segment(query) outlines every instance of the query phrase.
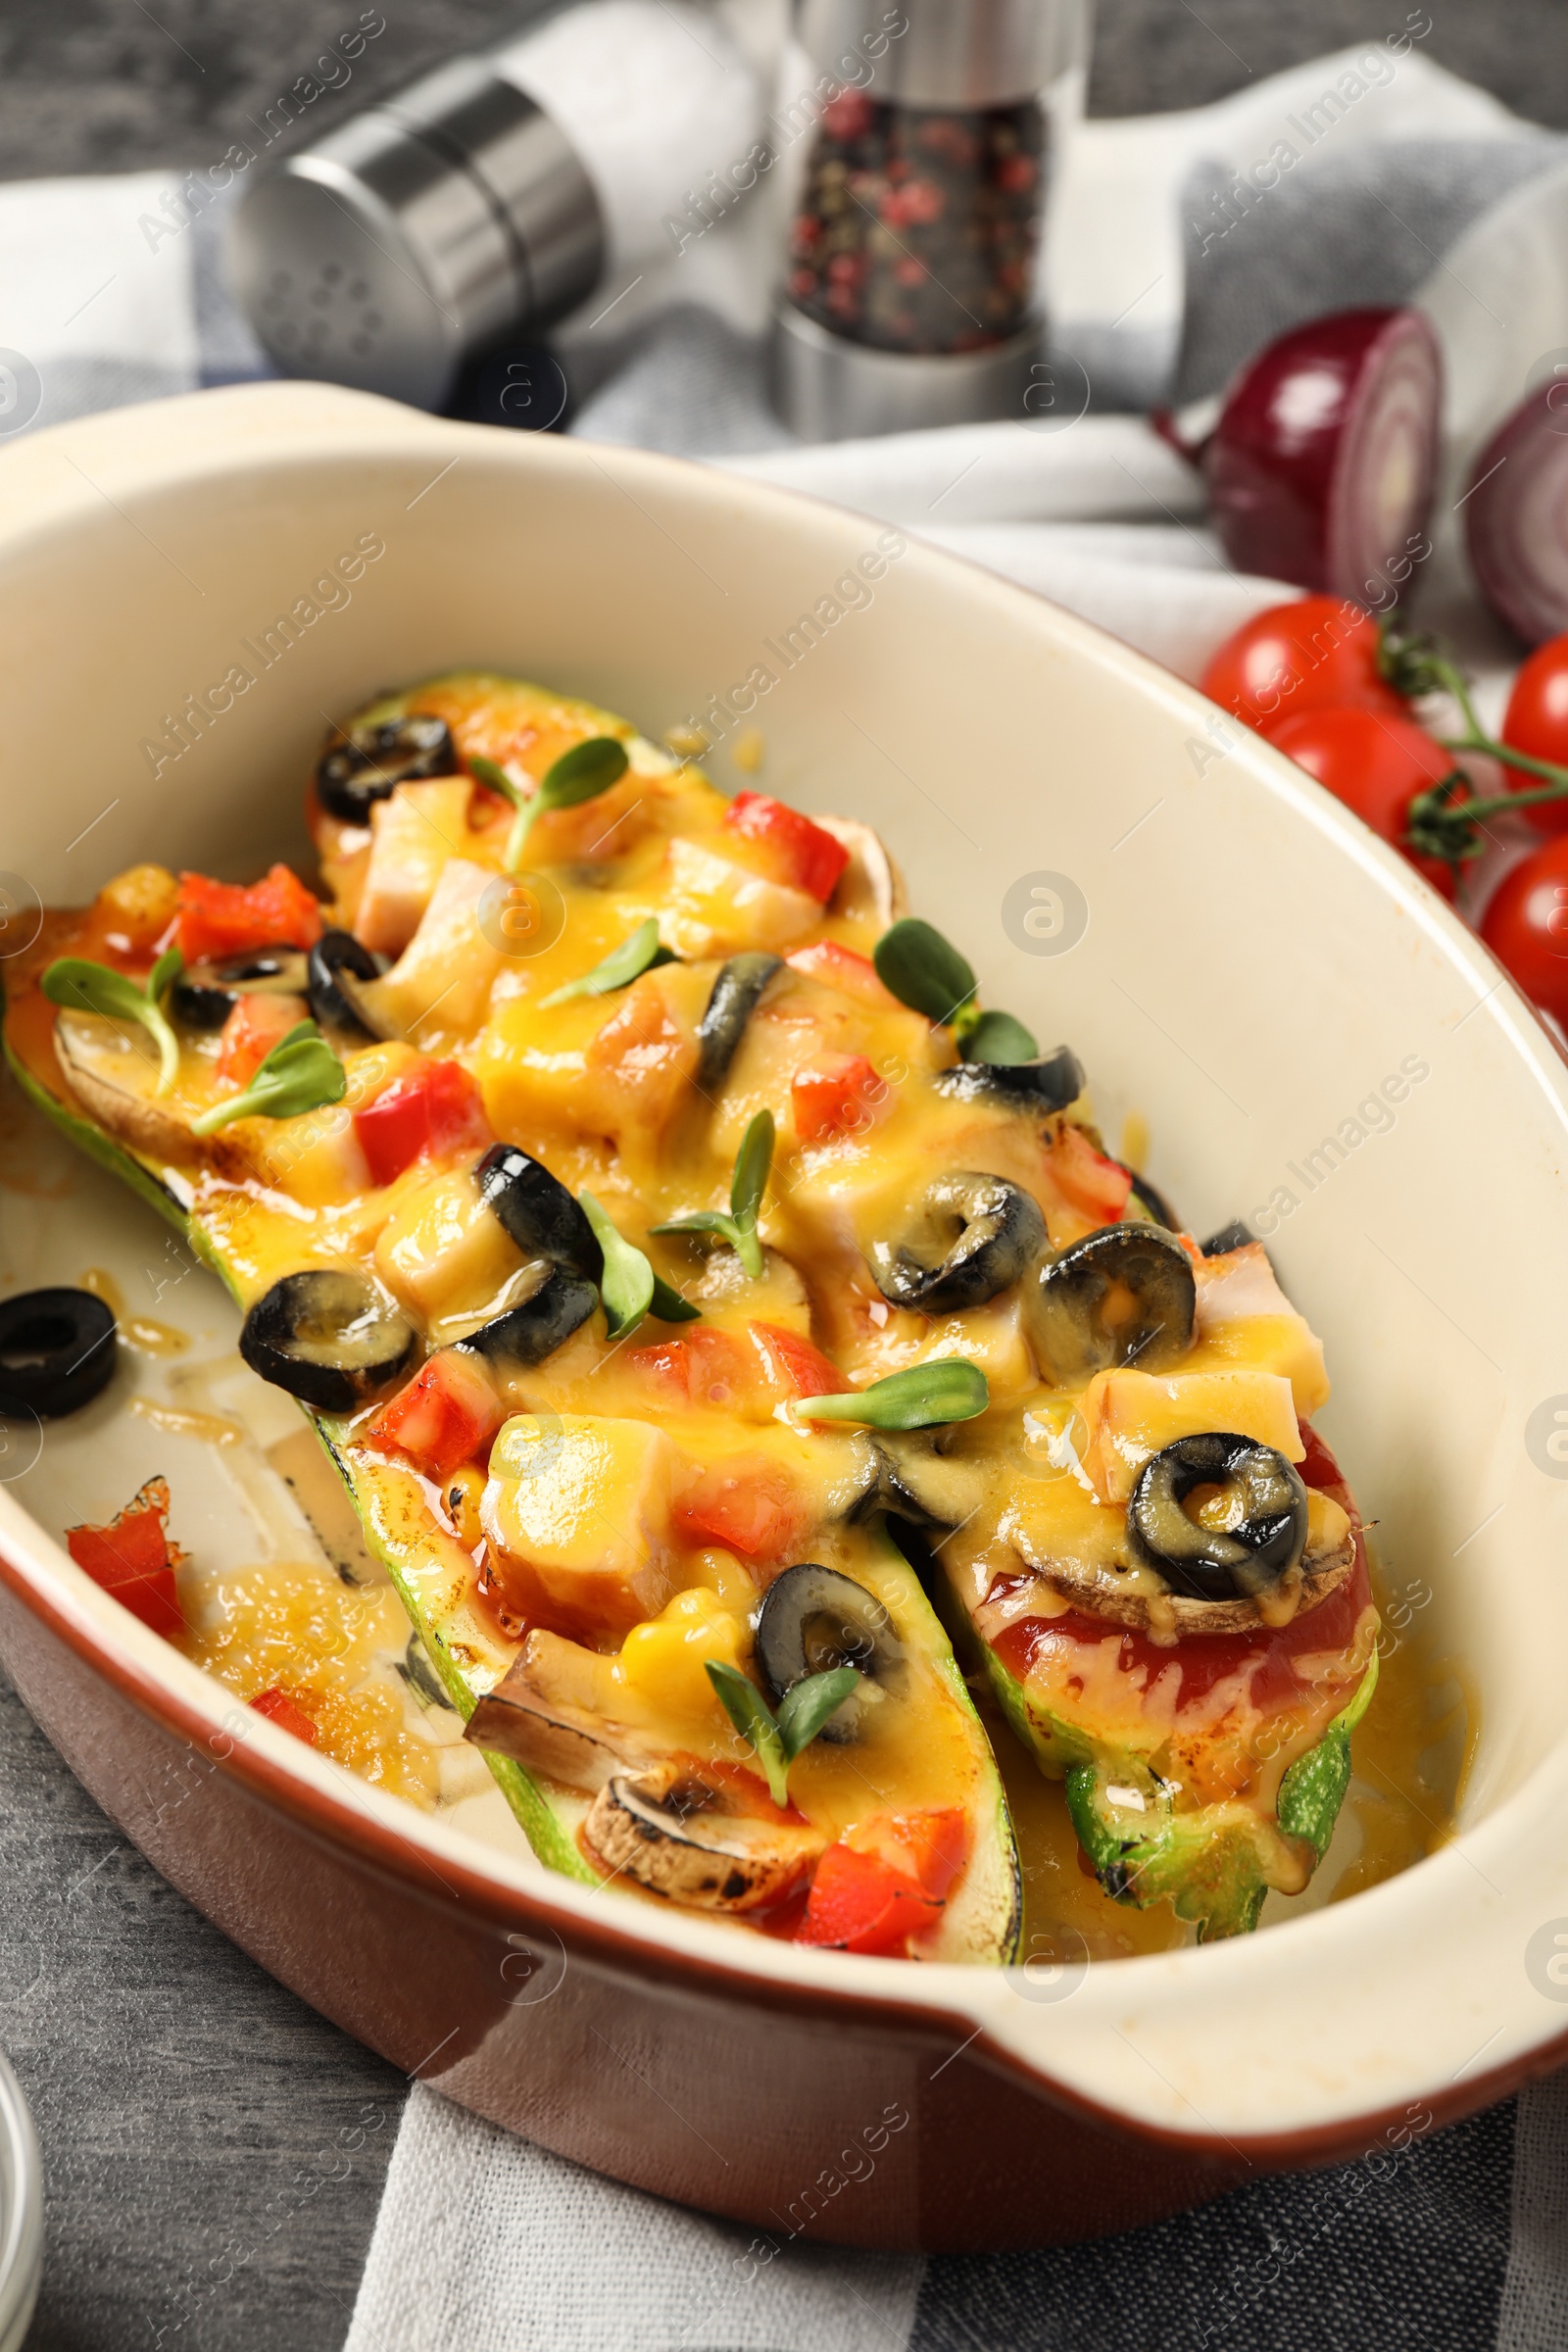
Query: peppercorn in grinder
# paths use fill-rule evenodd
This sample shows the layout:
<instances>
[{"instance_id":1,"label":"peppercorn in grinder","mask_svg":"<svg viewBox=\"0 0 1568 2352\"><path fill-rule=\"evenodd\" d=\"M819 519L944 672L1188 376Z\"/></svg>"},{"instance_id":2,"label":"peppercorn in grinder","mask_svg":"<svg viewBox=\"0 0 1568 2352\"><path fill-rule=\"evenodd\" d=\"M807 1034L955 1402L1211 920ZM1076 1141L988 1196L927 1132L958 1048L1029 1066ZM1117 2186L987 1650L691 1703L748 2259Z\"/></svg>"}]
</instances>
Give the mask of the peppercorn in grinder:
<instances>
[{"instance_id":1,"label":"peppercorn in grinder","mask_svg":"<svg viewBox=\"0 0 1568 2352\"><path fill-rule=\"evenodd\" d=\"M1065 120L1081 107L1089 41L1089 0L796 0L795 110L815 105L815 128L804 145L770 357L770 396L784 422L813 442L1023 415L1044 329L1035 292L1042 224L1054 149Z\"/></svg>"}]
</instances>

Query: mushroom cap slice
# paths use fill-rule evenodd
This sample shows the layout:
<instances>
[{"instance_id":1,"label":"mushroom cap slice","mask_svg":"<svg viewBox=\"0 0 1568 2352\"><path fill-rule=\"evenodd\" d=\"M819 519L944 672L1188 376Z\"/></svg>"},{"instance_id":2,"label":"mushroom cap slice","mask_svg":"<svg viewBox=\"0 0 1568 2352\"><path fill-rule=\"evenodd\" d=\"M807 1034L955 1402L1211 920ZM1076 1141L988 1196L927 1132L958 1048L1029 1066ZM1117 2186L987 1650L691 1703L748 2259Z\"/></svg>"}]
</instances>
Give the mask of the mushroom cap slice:
<instances>
[{"instance_id":1,"label":"mushroom cap slice","mask_svg":"<svg viewBox=\"0 0 1568 2352\"><path fill-rule=\"evenodd\" d=\"M612 1873L622 1874L671 1900L690 1907L730 1912L752 1910L781 1898L827 1846L825 1835L781 1819L741 1810L733 1792L692 1760L675 1759L641 1775L617 1774L600 1790L583 1826L583 1838Z\"/></svg>"},{"instance_id":2,"label":"mushroom cap slice","mask_svg":"<svg viewBox=\"0 0 1568 2352\"><path fill-rule=\"evenodd\" d=\"M116 1024L99 1016L62 1010L53 1030L56 1057L71 1092L103 1130L154 1161L186 1161L203 1155L203 1146L182 1116L152 1098L151 1089L157 1073L156 1061L145 1062L137 1053L127 1050Z\"/></svg>"},{"instance_id":3,"label":"mushroom cap slice","mask_svg":"<svg viewBox=\"0 0 1568 2352\"><path fill-rule=\"evenodd\" d=\"M512 1758L531 1772L563 1786L590 1793L603 1790L614 1776L627 1770L652 1769L665 1751L638 1734L560 1698L547 1695L538 1688L526 1648L493 1689L480 1697L465 1729L465 1739L480 1748Z\"/></svg>"},{"instance_id":4,"label":"mushroom cap slice","mask_svg":"<svg viewBox=\"0 0 1568 2352\"><path fill-rule=\"evenodd\" d=\"M819 814L811 820L834 838L849 852L849 862L839 880L832 903L835 911L870 915L883 931L907 912L907 894L904 876L878 834L862 821Z\"/></svg>"},{"instance_id":5,"label":"mushroom cap slice","mask_svg":"<svg viewBox=\"0 0 1568 2352\"><path fill-rule=\"evenodd\" d=\"M1144 1570L1117 1571L1067 1558L1040 1557L1026 1562L1046 1585L1084 1614L1145 1634L1159 1642L1204 1635L1256 1634L1266 1625L1308 1614L1346 1582L1355 1562L1354 1525L1348 1526L1341 1542L1309 1551L1263 1604L1249 1596L1208 1602L1164 1590L1163 1580Z\"/></svg>"}]
</instances>

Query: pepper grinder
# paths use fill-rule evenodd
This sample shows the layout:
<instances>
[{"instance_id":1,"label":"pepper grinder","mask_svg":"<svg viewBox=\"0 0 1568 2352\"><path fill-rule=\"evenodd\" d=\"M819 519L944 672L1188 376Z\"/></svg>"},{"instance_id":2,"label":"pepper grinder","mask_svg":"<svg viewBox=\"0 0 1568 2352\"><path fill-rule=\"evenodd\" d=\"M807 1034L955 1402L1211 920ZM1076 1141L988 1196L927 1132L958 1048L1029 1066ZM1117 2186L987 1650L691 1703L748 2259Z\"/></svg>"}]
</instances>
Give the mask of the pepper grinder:
<instances>
[{"instance_id":1,"label":"pepper grinder","mask_svg":"<svg viewBox=\"0 0 1568 2352\"><path fill-rule=\"evenodd\" d=\"M1036 303L1037 260L1054 148L1065 117L1081 106L1090 38L1089 0L796 0L797 92L774 121L818 109L799 181L770 353L770 395L781 419L806 440L823 441L1022 415L1042 342L1043 320Z\"/></svg>"},{"instance_id":2,"label":"pepper grinder","mask_svg":"<svg viewBox=\"0 0 1568 2352\"><path fill-rule=\"evenodd\" d=\"M667 248L666 216L682 213L705 169L746 155L760 124L757 74L717 15L672 0L589 0L490 50L452 61L287 160L251 189L232 222L228 260L236 293L258 336L283 373L350 384L433 410L447 398L462 367L508 335L535 335L586 300L612 270L624 274Z\"/></svg>"}]
</instances>

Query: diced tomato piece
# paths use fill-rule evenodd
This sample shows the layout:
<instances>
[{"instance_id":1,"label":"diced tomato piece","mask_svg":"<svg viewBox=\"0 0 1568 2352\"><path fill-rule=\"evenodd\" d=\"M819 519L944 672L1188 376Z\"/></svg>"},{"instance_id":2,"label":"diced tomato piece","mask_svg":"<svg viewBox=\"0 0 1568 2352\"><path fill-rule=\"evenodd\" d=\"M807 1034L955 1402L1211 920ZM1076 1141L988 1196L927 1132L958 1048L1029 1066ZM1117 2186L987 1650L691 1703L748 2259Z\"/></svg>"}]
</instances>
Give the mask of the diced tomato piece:
<instances>
[{"instance_id":1,"label":"diced tomato piece","mask_svg":"<svg viewBox=\"0 0 1568 2352\"><path fill-rule=\"evenodd\" d=\"M790 968L854 998L870 1008L885 1010L898 1009L898 1002L880 980L870 959L835 941L817 941L793 952L784 959Z\"/></svg>"},{"instance_id":2,"label":"diced tomato piece","mask_svg":"<svg viewBox=\"0 0 1568 2352\"><path fill-rule=\"evenodd\" d=\"M647 1376L673 1397L722 1408L734 1404L751 1372L739 1343L723 1330L702 1327L688 1331L683 1337L628 1351L621 1361Z\"/></svg>"},{"instance_id":3,"label":"diced tomato piece","mask_svg":"<svg viewBox=\"0 0 1568 2352\"><path fill-rule=\"evenodd\" d=\"M807 1339L784 1328L755 1319L749 1327L767 1357L769 1371L791 1395L801 1398L845 1393L851 1385L832 1362Z\"/></svg>"},{"instance_id":4,"label":"diced tomato piece","mask_svg":"<svg viewBox=\"0 0 1568 2352\"><path fill-rule=\"evenodd\" d=\"M798 811L768 796L742 791L730 803L725 813L725 825L764 852L770 878L802 891L824 904L830 899L849 860L849 851L833 835Z\"/></svg>"},{"instance_id":5,"label":"diced tomato piece","mask_svg":"<svg viewBox=\"0 0 1568 2352\"><path fill-rule=\"evenodd\" d=\"M315 1747L318 1737L318 1726L307 1712L283 1689L274 1686L259 1693L248 1702L252 1709L307 1744Z\"/></svg>"},{"instance_id":6,"label":"diced tomato piece","mask_svg":"<svg viewBox=\"0 0 1568 2352\"><path fill-rule=\"evenodd\" d=\"M924 1893L935 1901L943 1901L966 1863L969 1847L969 1825L960 1807L923 1809L912 1813L876 1816L847 1832L845 1841L858 1851L876 1854L897 1872L914 1879Z\"/></svg>"},{"instance_id":7,"label":"diced tomato piece","mask_svg":"<svg viewBox=\"0 0 1568 2352\"><path fill-rule=\"evenodd\" d=\"M803 1942L869 1954L903 1954L909 1935L929 1927L941 1913L942 1903L927 1894L913 1878L894 1868L880 1857L840 1842L828 1847L818 1864L797 1939Z\"/></svg>"},{"instance_id":8,"label":"diced tomato piece","mask_svg":"<svg viewBox=\"0 0 1568 2352\"><path fill-rule=\"evenodd\" d=\"M423 1154L444 1154L462 1149L480 1149L492 1140L476 1081L460 1063L449 1061L427 1062L398 1078L368 1104L354 1113L354 1128L376 1186L387 1185Z\"/></svg>"},{"instance_id":9,"label":"diced tomato piece","mask_svg":"<svg viewBox=\"0 0 1568 2352\"><path fill-rule=\"evenodd\" d=\"M1130 1171L1098 1151L1082 1128L1066 1121L1059 1130L1050 1154L1051 1173L1059 1190L1073 1206L1103 1225L1120 1221L1134 1182Z\"/></svg>"},{"instance_id":10,"label":"diced tomato piece","mask_svg":"<svg viewBox=\"0 0 1568 2352\"><path fill-rule=\"evenodd\" d=\"M865 1055L831 1053L818 1057L796 1072L791 1085L794 1123L801 1142L818 1142L868 1130L890 1105L893 1091Z\"/></svg>"},{"instance_id":11,"label":"diced tomato piece","mask_svg":"<svg viewBox=\"0 0 1568 2352\"><path fill-rule=\"evenodd\" d=\"M151 1630L167 1637L185 1629L173 1573L178 1551L169 1544L166 1528L171 1496L166 1479L155 1477L147 1481L128 1504L106 1527L79 1526L67 1530L67 1544L75 1563Z\"/></svg>"},{"instance_id":12,"label":"diced tomato piece","mask_svg":"<svg viewBox=\"0 0 1568 2352\"><path fill-rule=\"evenodd\" d=\"M319 903L286 865L276 862L261 882L248 886L230 885L185 870L179 876L176 941L187 963L223 958L267 947L311 948L321 935L322 919Z\"/></svg>"},{"instance_id":13,"label":"diced tomato piece","mask_svg":"<svg viewBox=\"0 0 1568 2352\"><path fill-rule=\"evenodd\" d=\"M387 1404L364 1433L364 1443L382 1452L402 1451L427 1476L438 1481L483 1455L506 1415L486 1373L473 1354L446 1348L431 1356L418 1373Z\"/></svg>"},{"instance_id":14,"label":"diced tomato piece","mask_svg":"<svg viewBox=\"0 0 1568 2352\"><path fill-rule=\"evenodd\" d=\"M778 1559L792 1546L802 1531L803 1500L787 1474L764 1457L733 1457L710 1470L677 1505L675 1517L689 1543L717 1544L755 1561Z\"/></svg>"},{"instance_id":15,"label":"diced tomato piece","mask_svg":"<svg viewBox=\"0 0 1568 2352\"><path fill-rule=\"evenodd\" d=\"M220 1082L243 1088L269 1054L309 1012L303 1000L289 995L241 995L223 1026L215 1075Z\"/></svg>"}]
</instances>

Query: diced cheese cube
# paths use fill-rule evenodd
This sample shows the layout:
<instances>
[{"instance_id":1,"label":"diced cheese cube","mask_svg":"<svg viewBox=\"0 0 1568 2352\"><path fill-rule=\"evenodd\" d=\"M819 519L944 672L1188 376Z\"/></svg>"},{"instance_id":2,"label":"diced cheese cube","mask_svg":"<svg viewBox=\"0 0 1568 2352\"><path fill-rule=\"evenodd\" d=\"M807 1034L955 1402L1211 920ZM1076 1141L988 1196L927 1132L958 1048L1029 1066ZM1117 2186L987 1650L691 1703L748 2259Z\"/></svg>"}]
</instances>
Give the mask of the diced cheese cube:
<instances>
[{"instance_id":1,"label":"diced cheese cube","mask_svg":"<svg viewBox=\"0 0 1568 2352\"><path fill-rule=\"evenodd\" d=\"M507 1422L495 1442L481 1512L487 1539L520 1574L519 1592L536 1583L552 1610L594 1630L622 1633L661 1610L672 1590L669 1557L671 1494L681 1457L664 1433L643 1422L590 1416L522 1414Z\"/></svg>"},{"instance_id":2,"label":"diced cheese cube","mask_svg":"<svg viewBox=\"0 0 1568 2352\"><path fill-rule=\"evenodd\" d=\"M492 1210L481 1200L471 1168L445 1172L416 1185L397 1204L380 1232L374 1254L376 1273L403 1304L413 1307L428 1325L469 1307L477 1309L494 1299L520 1264L520 1254Z\"/></svg>"},{"instance_id":3,"label":"diced cheese cube","mask_svg":"<svg viewBox=\"0 0 1568 2352\"><path fill-rule=\"evenodd\" d=\"M1097 1375L1084 1394L1080 1407L1088 1433L1083 1465L1103 1502L1125 1505L1143 1463L1179 1438L1213 1432L1229 1432L1255 1439L1296 1462L1304 1457L1290 1382L1281 1375L1254 1371L1224 1371L1159 1376L1123 1368Z\"/></svg>"},{"instance_id":4,"label":"diced cheese cube","mask_svg":"<svg viewBox=\"0 0 1568 2352\"><path fill-rule=\"evenodd\" d=\"M466 814L472 792L471 780L466 775L400 785L371 810L371 848L355 924L356 937L375 952L399 956L415 935L445 865L467 845Z\"/></svg>"},{"instance_id":5,"label":"diced cheese cube","mask_svg":"<svg viewBox=\"0 0 1568 2352\"><path fill-rule=\"evenodd\" d=\"M821 918L821 905L806 892L775 883L687 838L672 838L667 853L668 897L661 911L661 936L683 959L692 960L748 950L779 950L804 937Z\"/></svg>"},{"instance_id":6,"label":"diced cheese cube","mask_svg":"<svg viewBox=\"0 0 1568 2352\"><path fill-rule=\"evenodd\" d=\"M499 878L490 868L456 857L445 863L413 937L396 964L380 981L368 984L369 1001L409 1036L418 1037L422 1031L466 1038L479 1028L488 1009L491 990L503 961L502 952L480 927L480 904Z\"/></svg>"}]
</instances>

